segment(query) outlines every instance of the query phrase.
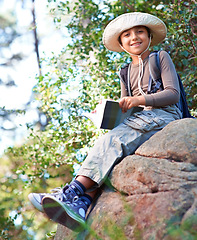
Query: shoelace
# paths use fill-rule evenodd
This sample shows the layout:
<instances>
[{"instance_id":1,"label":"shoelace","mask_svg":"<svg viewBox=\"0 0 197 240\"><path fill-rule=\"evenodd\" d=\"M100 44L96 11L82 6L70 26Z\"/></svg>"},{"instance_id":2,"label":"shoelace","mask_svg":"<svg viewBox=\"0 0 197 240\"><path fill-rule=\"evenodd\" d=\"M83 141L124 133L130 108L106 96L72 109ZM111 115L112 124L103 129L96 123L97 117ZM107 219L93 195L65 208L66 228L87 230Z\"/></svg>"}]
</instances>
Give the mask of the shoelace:
<instances>
[{"instance_id":1,"label":"shoelace","mask_svg":"<svg viewBox=\"0 0 197 240\"><path fill-rule=\"evenodd\" d=\"M74 203L76 203L79 199L79 197L73 188L69 187L71 185L67 184L62 188L61 187L57 187L53 189L50 190L52 193L53 194L61 200L65 202L70 201Z\"/></svg>"},{"instance_id":2,"label":"shoelace","mask_svg":"<svg viewBox=\"0 0 197 240\"><path fill-rule=\"evenodd\" d=\"M63 192L63 189L61 187L57 187L55 188L50 190L51 193L57 198L61 201L63 198L63 194L62 196Z\"/></svg>"},{"instance_id":3,"label":"shoelace","mask_svg":"<svg viewBox=\"0 0 197 240\"><path fill-rule=\"evenodd\" d=\"M66 200L70 199L69 198L68 194L72 194L72 193L74 194L70 188L69 190L69 186L68 184L62 188L61 187L57 187L53 189L50 190L52 194L54 194L56 196L60 195L58 196L60 196L59 199L61 200L65 199Z\"/></svg>"},{"instance_id":4,"label":"shoelace","mask_svg":"<svg viewBox=\"0 0 197 240\"><path fill-rule=\"evenodd\" d=\"M63 199L65 202L70 201L71 201L72 203L73 199L78 199L79 197L75 190L67 184L63 189Z\"/></svg>"},{"instance_id":5,"label":"shoelace","mask_svg":"<svg viewBox=\"0 0 197 240\"><path fill-rule=\"evenodd\" d=\"M145 95L144 91L142 90L141 83L143 77L144 71L144 66L143 61L141 57L141 56L142 55L138 56L139 60L139 67L138 82L138 88L141 94L144 95Z\"/></svg>"},{"instance_id":6,"label":"shoelace","mask_svg":"<svg viewBox=\"0 0 197 240\"><path fill-rule=\"evenodd\" d=\"M56 187L56 188L49 190L54 194L63 192L63 189L60 187Z\"/></svg>"}]
</instances>

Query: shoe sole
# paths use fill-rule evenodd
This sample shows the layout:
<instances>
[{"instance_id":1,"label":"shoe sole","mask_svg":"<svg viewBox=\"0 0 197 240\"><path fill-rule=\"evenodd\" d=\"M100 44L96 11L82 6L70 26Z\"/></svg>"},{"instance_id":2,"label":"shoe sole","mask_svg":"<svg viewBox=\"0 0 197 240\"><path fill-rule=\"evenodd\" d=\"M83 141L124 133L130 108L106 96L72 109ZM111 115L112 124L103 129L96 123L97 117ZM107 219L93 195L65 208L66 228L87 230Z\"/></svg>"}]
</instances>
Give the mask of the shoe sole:
<instances>
[{"instance_id":1,"label":"shoe sole","mask_svg":"<svg viewBox=\"0 0 197 240\"><path fill-rule=\"evenodd\" d=\"M70 229L75 231L79 231L79 228L83 227L85 223L86 222L82 219L67 206L57 199L51 196L49 197L48 198L47 196L42 199L42 203L43 209L45 213L51 220L69 228Z\"/></svg>"}]
</instances>

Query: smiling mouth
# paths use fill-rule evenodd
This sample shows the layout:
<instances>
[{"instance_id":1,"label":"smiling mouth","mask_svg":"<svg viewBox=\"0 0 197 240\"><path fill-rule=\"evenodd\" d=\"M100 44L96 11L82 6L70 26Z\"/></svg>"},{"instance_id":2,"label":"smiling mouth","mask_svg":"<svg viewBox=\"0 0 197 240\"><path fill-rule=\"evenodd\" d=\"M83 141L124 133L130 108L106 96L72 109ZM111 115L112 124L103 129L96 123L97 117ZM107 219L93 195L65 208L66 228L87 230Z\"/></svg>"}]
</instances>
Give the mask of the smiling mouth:
<instances>
[{"instance_id":1,"label":"smiling mouth","mask_svg":"<svg viewBox=\"0 0 197 240\"><path fill-rule=\"evenodd\" d=\"M141 42L137 42L130 45L133 46L135 46L133 47L141 45Z\"/></svg>"}]
</instances>

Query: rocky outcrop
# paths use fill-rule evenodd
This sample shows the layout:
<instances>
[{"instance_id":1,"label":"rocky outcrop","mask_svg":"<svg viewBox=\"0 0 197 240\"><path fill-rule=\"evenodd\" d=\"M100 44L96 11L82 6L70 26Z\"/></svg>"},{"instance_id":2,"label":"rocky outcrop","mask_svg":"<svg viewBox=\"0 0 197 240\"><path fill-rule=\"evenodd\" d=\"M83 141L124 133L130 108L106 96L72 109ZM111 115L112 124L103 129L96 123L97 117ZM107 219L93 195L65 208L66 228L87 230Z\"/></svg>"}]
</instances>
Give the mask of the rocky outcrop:
<instances>
[{"instance_id":1,"label":"rocky outcrop","mask_svg":"<svg viewBox=\"0 0 197 240\"><path fill-rule=\"evenodd\" d=\"M172 123L167 125L163 130L159 132L154 136L138 148L135 154L148 157L164 158L173 160L178 161L192 163L197 165L197 119L183 119L181 120L175 121Z\"/></svg>"},{"instance_id":2,"label":"rocky outcrop","mask_svg":"<svg viewBox=\"0 0 197 240\"><path fill-rule=\"evenodd\" d=\"M184 239L195 239L197 230L197 119L183 119L172 122L162 130L154 135L149 140L139 147L134 155L127 157L114 168L110 176L111 187L105 187L95 206L89 215L87 223L91 230L78 233L72 232L64 226L58 225L55 240L73 239L86 239L90 240L99 239L106 240L110 239L114 240L135 239L146 240L153 239L157 240ZM182 229L177 233L176 238L171 236L172 232L177 226ZM187 229L185 223L189 224ZM181 236L186 236L186 238L181 238ZM195 217L196 221L192 221Z\"/></svg>"}]
</instances>

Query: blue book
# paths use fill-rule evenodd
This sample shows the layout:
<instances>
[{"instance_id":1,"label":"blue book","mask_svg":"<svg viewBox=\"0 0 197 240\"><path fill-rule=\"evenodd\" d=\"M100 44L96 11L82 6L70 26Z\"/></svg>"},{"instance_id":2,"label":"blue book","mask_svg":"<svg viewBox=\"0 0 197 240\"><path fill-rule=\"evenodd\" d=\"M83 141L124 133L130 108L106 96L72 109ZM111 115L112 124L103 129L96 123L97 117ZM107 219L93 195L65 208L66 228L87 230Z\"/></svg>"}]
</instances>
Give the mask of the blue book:
<instances>
[{"instance_id":1,"label":"blue book","mask_svg":"<svg viewBox=\"0 0 197 240\"><path fill-rule=\"evenodd\" d=\"M84 116L90 119L94 124L97 128L104 129L108 129L110 130L114 128L124 121L124 119L132 115L133 113L141 111L144 108L138 107L134 107L126 111L128 112L124 113L123 113L121 108L119 107L119 103L118 101L108 100L102 100L102 103L98 104L96 108L93 112L89 113L85 113Z\"/></svg>"}]
</instances>

